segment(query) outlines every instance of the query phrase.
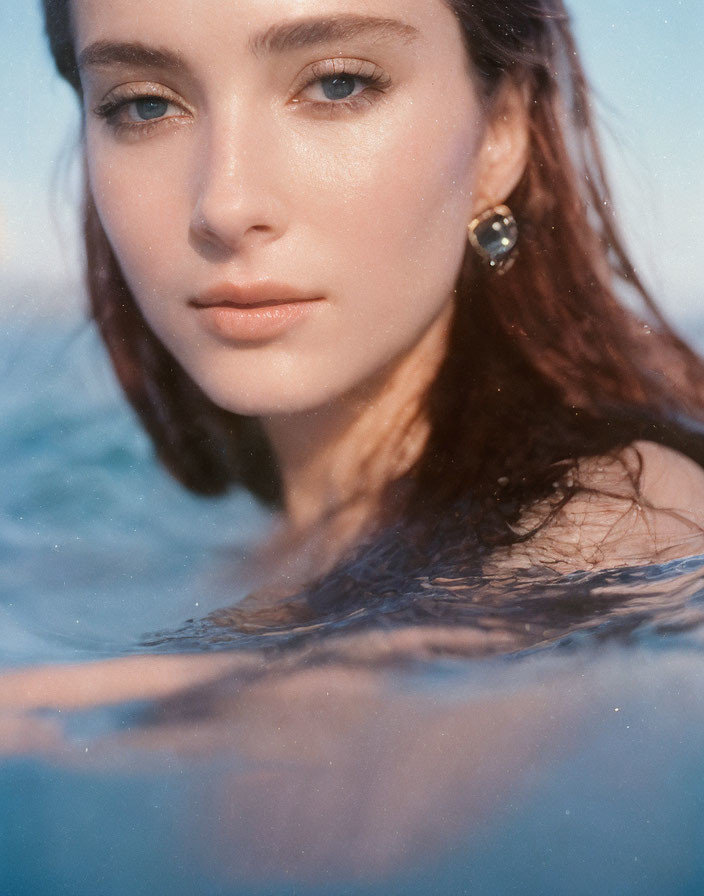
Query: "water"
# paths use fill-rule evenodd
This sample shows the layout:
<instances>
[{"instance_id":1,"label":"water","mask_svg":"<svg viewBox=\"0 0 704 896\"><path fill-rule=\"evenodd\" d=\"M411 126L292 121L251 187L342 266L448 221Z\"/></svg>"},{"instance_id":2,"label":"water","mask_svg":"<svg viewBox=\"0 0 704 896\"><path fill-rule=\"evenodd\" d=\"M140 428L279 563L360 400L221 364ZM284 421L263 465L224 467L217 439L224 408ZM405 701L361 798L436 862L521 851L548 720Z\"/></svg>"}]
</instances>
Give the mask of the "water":
<instances>
[{"instance_id":1,"label":"water","mask_svg":"<svg viewBox=\"0 0 704 896\"><path fill-rule=\"evenodd\" d=\"M2 488L0 499L0 664L88 658L133 649L141 634L154 628L173 625L194 613L207 612L208 579L215 554L233 561L262 536L268 515L243 493L224 500L204 501L193 498L155 466L149 444L120 396L94 331L85 324L48 322L0 333L0 371L2 375L0 457ZM234 580L232 599L240 597Z\"/></svg>"},{"instance_id":2,"label":"water","mask_svg":"<svg viewBox=\"0 0 704 896\"><path fill-rule=\"evenodd\" d=\"M0 894L29 894L213 894L697 894L704 891L704 659L704 557L599 574L480 581L469 572L453 579L436 559L409 580L402 551L388 564L384 587L364 593L341 578L316 598L315 612L299 625L242 623L235 613L219 612L247 593L240 562L272 523L268 514L244 493L215 501L190 497L155 465L148 444L122 401L91 328L52 322L0 331L0 365L5 386L0 399L0 746ZM405 590L393 587L406 574Z\"/></svg>"}]
</instances>

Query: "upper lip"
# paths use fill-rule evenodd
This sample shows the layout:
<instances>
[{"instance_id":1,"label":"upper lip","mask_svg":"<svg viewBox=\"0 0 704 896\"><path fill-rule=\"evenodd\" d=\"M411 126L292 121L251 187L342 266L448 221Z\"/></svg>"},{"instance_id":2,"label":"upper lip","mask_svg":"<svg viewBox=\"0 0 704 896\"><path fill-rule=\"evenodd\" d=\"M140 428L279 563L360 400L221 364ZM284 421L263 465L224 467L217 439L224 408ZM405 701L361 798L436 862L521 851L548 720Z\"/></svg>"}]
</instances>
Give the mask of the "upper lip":
<instances>
[{"instance_id":1,"label":"upper lip","mask_svg":"<svg viewBox=\"0 0 704 896\"><path fill-rule=\"evenodd\" d=\"M230 306L263 306L277 304L315 300L322 297L308 293L286 284L264 281L258 281L254 283L237 285L229 283L223 283L213 287L192 298L189 304L199 307Z\"/></svg>"}]
</instances>

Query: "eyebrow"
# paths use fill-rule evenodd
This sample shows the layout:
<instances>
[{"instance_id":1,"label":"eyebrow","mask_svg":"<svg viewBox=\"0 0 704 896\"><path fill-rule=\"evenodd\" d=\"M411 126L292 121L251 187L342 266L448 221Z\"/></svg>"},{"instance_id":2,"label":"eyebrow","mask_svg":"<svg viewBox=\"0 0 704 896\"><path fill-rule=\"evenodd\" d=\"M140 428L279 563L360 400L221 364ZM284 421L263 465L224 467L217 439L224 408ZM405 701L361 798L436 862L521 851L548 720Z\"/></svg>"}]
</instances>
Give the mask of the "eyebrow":
<instances>
[{"instance_id":1,"label":"eyebrow","mask_svg":"<svg viewBox=\"0 0 704 896\"><path fill-rule=\"evenodd\" d=\"M90 67L101 67L113 65L138 65L176 72L187 70L187 65L183 57L172 51L148 46L138 42L125 42L119 43L107 41L97 41L84 49L77 58L77 65L79 69Z\"/></svg>"},{"instance_id":2,"label":"eyebrow","mask_svg":"<svg viewBox=\"0 0 704 896\"><path fill-rule=\"evenodd\" d=\"M351 39L363 34L376 33L381 36L397 36L410 43L421 34L416 28L400 20L382 17L348 14L332 17L303 19L293 22L276 24L253 36L248 43L248 47L253 54L258 55L262 53L282 53L335 40Z\"/></svg>"},{"instance_id":3,"label":"eyebrow","mask_svg":"<svg viewBox=\"0 0 704 896\"><path fill-rule=\"evenodd\" d=\"M396 36L410 43L421 34L416 28L400 20L382 17L347 14L333 17L313 18L275 24L256 34L248 42L248 48L253 55L283 53L336 40L344 40L373 33L383 36ZM137 42L114 42L103 40L91 44L80 53L77 63L79 69L117 65L134 65L155 68L175 73L187 70L187 63L181 55L170 50L150 46Z\"/></svg>"}]
</instances>

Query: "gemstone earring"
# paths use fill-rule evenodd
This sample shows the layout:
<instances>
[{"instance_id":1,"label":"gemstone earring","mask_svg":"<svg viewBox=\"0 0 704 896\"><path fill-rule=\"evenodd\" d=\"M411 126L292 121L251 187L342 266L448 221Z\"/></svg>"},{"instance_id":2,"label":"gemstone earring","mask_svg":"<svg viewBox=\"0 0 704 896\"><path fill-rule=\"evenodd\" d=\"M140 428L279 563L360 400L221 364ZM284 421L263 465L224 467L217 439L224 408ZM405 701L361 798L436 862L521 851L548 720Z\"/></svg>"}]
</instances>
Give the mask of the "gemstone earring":
<instances>
[{"instance_id":1,"label":"gemstone earring","mask_svg":"<svg viewBox=\"0 0 704 896\"><path fill-rule=\"evenodd\" d=\"M510 209L504 205L499 205L485 211L473 220L468 226L468 239L473 248L486 264L498 273L505 273L513 263L515 259L514 251L518 238L518 228L517 223Z\"/></svg>"}]
</instances>

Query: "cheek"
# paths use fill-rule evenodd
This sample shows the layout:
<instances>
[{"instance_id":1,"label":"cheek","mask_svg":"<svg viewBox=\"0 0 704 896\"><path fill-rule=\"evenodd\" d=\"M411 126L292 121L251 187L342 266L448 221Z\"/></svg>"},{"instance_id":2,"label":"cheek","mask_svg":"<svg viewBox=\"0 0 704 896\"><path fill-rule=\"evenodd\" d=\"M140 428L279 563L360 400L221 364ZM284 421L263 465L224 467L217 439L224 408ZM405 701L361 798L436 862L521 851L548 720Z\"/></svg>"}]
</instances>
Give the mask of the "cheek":
<instances>
[{"instance_id":1,"label":"cheek","mask_svg":"<svg viewBox=\"0 0 704 896\"><path fill-rule=\"evenodd\" d=\"M409 276L424 282L430 277L441 278L456 257L458 247L464 244L464 232L473 184L473 154L475 139L472 131L452 130L431 137L422 132L409 135L392 148L395 164L384 166L374 190L377 206L381 214L378 220L392 238L396 257L412 267Z\"/></svg>"},{"instance_id":2,"label":"cheek","mask_svg":"<svg viewBox=\"0 0 704 896\"><path fill-rule=\"evenodd\" d=\"M147 157L134 146L134 154L122 148L116 151L98 139L88 139L86 146L89 184L104 229L123 271L135 294L158 292L164 287L175 260L174 247L178 238L183 243L186 190L184 161L171 145L168 152L152 150Z\"/></svg>"},{"instance_id":3,"label":"cheek","mask_svg":"<svg viewBox=\"0 0 704 896\"><path fill-rule=\"evenodd\" d=\"M481 122L469 114L462 119L437 111L437 120L443 121L442 129L429 127L425 116L408 116L377 130L372 138L349 142L350 149L318 160L316 184L310 183L299 201L312 212L311 223L328 222L316 251L338 270L345 281L339 285L358 297L357 311L378 323L398 323L399 301L413 313L446 300L454 286L464 254L474 181L474 161L478 147ZM367 314L373 303L374 317Z\"/></svg>"}]
</instances>

